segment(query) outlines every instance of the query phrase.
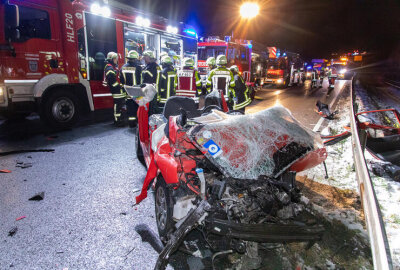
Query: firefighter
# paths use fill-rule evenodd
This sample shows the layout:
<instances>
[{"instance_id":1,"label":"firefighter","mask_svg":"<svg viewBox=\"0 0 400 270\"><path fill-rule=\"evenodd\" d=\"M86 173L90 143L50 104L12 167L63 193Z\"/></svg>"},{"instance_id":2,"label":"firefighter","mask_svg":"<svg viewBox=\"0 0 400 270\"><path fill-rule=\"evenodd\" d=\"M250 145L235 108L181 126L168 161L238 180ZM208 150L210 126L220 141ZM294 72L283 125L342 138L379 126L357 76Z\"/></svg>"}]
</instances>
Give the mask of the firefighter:
<instances>
[{"instance_id":1,"label":"firefighter","mask_svg":"<svg viewBox=\"0 0 400 270\"><path fill-rule=\"evenodd\" d=\"M249 95L249 89L245 83L245 82L239 73L239 68L235 65L234 65L230 67L230 71L232 72L234 76L235 86L235 93L236 97L234 99L234 103L233 108L234 110L238 110L244 113L245 109L245 107L251 103L251 99Z\"/></svg>"},{"instance_id":2,"label":"firefighter","mask_svg":"<svg viewBox=\"0 0 400 270\"><path fill-rule=\"evenodd\" d=\"M181 60L180 56L176 55L174 55L173 58L175 69L180 70L181 68Z\"/></svg>"},{"instance_id":3,"label":"firefighter","mask_svg":"<svg viewBox=\"0 0 400 270\"><path fill-rule=\"evenodd\" d=\"M142 68L139 61L139 54L134 49L128 52L126 57L128 60L126 64L122 66L120 74L120 81L122 85L133 86L140 85L141 81ZM138 105L133 98L126 94L126 102L128 121L129 127L134 128L137 124L137 113Z\"/></svg>"},{"instance_id":4,"label":"firefighter","mask_svg":"<svg viewBox=\"0 0 400 270\"><path fill-rule=\"evenodd\" d=\"M176 96L184 96L193 98L198 103L198 98L202 92L202 82L199 75L198 71L194 67L194 59L187 57L183 59L183 68L177 72L176 79Z\"/></svg>"},{"instance_id":5,"label":"firefighter","mask_svg":"<svg viewBox=\"0 0 400 270\"><path fill-rule=\"evenodd\" d=\"M175 68L174 68L172 59L168 56L164 56L161 60L161 62L163 69L161 73L160 84L160 100L159 102L162 107L164 106L169 97L175 95L175 87L176 75L177 73Z\"/></svg>"},{"instance_id":6,"label":"firefighter","mask_svg":"<svg viewBox=\"0 0 400 270\"><path fill-rule=\"evenodd\" d=\"M106 64L104 74L105 81L109 88L113 98L114 102L114 124L117 126L123 126L124 122L122 116L122 109L124 105L125 97L125 92L122 87L119 81L119 75L118 77L119 72L117 62L118 64L118 57L117 53L113 52L109 52L107 55Z\"/></svg>"},{"instance_id":7,"label":"firefighter","mask_svg":"<svg viewBox=\"0 0 400 270\"><path fill-rule=\"evenodd\" d=\"M320 80L319 71L317 68L313 68L312 74L312 78L311 87L314 88L314 87L318 88L320 84Z\"/></svg>"},{"instance_id":8,"label":"firefighter","mask_svg":"<svg viewBox=\"0 0 400 270\"><path fill-rule=\"evenodd\" d=\"M207 78L208 76L212 70L216 68L216 61L214 57L209 57L206 61L206 63L208 67L208 71Z\"/></svg>"},{"instance_id":9,"label":"firefighter","mask_svg":"<svg viewBox=\"0 0 400 270\"><path fill-rule=\"evenodd\" d=\"M164 56L168 56L168 53L166 52L161 52L160 55L160 63L161 61Z\"/></svg>"},{"instance_id":10,"label":"firefighter","mask_svg":"<svg viewBox=\"0 0 400 270\"><path fill-rule=\"evenodd\" d=\"M222 90L231 110L233 107L233 98L237 98L236 97L234 89L235 85L235 81L232 72L226 68L227 60L226 55L219 55L216 60L217 68L213 69L208 76L206 83L207 85L207 90L209 93L213 90Z\"/></svg>"},{"instance_id":11,"label":"firefighter","mask_svg":"<svg viewBox=\"0 0 400 270\"><path fill-rule=\"evenodd\" d=\"M143 58L145 62L146 65L142 72L142 76L141 81L142 84L154 84L154 85L156 89L157 93L154 98L150 103L149 115L157 113L161 112L160 111L157 104L160 99L159 92L159 85L160 81L161 69L157 63L156 62L156 58L153 52L149 50L147 50L143 52Z\"/></svg>"}]
</instances>

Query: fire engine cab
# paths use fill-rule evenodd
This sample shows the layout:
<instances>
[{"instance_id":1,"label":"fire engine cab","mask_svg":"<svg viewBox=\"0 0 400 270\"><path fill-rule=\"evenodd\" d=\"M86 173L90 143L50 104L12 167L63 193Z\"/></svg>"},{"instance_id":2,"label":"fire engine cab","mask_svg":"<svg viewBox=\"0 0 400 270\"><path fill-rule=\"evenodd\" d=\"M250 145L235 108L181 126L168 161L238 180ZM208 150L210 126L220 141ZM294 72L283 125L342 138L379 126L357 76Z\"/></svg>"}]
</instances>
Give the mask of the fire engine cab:
<instances>
[{"instance_id":1,"label":"fire engine cab","mask_svg":"<svg viewBox=\"0 0 400 270\"><path fill-rule=\"evenodd\" d=\"M282 54L282 56L274 58L269 58L267 61L267 72L266 77L264 81L264 85L274 85L282 87L290 86L296 84L302 84L305 78L304 73L304 63L299 55L300 54L287 52Z\"/></svg>"},{"instance_id":2,"label":"fire engine cab","mask_svg":"<svg viewBox=\"0 0 400 270\"><path fill-rule=\"evenodd\" d=\"M242 40L237 40L234 42L230 42L230 37L226 37L225 40L222 40L217 37L208 37L202 42L198 42L198 67L200 75L204 78L208 74L208 69L206 61L209 57L213 57L217 58L218 55L225 55L228 61L227 66L237 65L242 76L246 82L250 82L251 60L252 45L250 41Z\"/></svg>"},{"instance_id":3,"label":"fire engine cab","mask_svg":"<svg viewBox=\"0 0 400 270\"><path fill-rule=\"evenodd\" d=\"M62 128L72 126L83 112L112 108L113 102L109 89L103 85L105 60L108 52L113 51L118 53L120 68L125 62L125 55L130 50L137 50L140 54L146 49L153 50L158 58L163 50L172 56L191 57L197 62L197 35L193 28L181 23L174 23L156 15L147 15L129 6L113 2L110 6L78 0L0 0L0 113L7 116L12 116L16 114L27 115L34 111L39 113L42 119L53 126Z\"/></svg>"}]
</instances>

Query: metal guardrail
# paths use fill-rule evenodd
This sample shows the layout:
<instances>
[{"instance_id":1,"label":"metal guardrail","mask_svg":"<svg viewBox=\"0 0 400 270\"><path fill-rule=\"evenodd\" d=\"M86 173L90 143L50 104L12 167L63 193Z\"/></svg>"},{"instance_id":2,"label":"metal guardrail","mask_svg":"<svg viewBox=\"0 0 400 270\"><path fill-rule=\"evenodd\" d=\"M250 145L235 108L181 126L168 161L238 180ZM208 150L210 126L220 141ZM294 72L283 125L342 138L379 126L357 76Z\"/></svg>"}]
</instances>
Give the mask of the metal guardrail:
<instances>
[{"instance_id":1,"label":"metal guardrail","mask_svg":"<svg viewBox=\"0 0 400 270\"><path fill-rule=\"evenodd\" d=\"M364 212L371 248L374 268L380 270L392 270L393 268L389 245L381 213L371 178L365 160L364 153L367 136L365 131L359 129L355 118L355 114L357 111L357 104L355 104L354 84L356 80L354 76L352 81L351 92L351 105L350 116L352 139L352 143L353 155L357 179Z\"/></svg>"}]
</instances>

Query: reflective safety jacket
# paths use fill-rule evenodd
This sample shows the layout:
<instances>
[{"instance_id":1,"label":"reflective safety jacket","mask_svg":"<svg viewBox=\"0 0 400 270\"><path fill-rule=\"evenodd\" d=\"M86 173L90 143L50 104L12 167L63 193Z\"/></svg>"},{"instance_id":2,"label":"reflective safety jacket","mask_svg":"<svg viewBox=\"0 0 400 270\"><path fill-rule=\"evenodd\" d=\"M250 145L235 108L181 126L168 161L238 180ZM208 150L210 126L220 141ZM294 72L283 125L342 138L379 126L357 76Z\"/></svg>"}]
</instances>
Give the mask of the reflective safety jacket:
<instances>
[{"instance_id":1,"label":"reflective safety jacket","mask_svg":"<svg viewBox=\"0 0 400 270\"><path fill-rule=\"evenodd\" d=\"M162 70L161 74L160 85L160 89L159 94L160 98L159 102L162 103L166 103L167 99L171 96L175 95L175 91L176 77L177 72L174 67L171 65L166 67Z\"/></svg>"},{"instance_id":2,"label":"reflective safety jacket","mask_svg":"<svg viewBox=\"0 0 400 270\"><path fill-rule=\"evenodd\" d=\"M118 79L119 72L117 67L114 65L108 62L105 67L104 76L106 84L108 85L113 98L117 99L121 98L125 98L125 92L121 86L121 85Z\"/></svg>"},{"instance_id":3,"label":"reflective safety jacket","mask_svg":"<svg viewBox=\"0 0 400 270\"><path fill-rule=\"evenodd\" d=\"M128 62L124 65L123 65L120 71L120 80L121 84L131 86L139 85L141 84L141 80L142 68L139 63L133 62Z\"/></svg>"},{"instance_id":4,"label":"reflective safety jacket","mask_svg":"<svg viewBox=\"0 0 400 270\"><path fill-rule=\"evenodd\" d=\"M159 94L159 86L161 74L161 69L157 63L154 62L148 63L142 72L141 84L145 83L148 84L155 84L155 87L157 91L157 99L158 101L160 99Z\"/></svg>"},{"instance_id":5,"label":"reflective safety jacket","mask_svg":"<svg viewBox=\"0 0 400 270\"><path fill-rule=\"evenodd\" d=\"M184 96L194 98L195 100L199 99L197 97L201 95L202 82L200 77L198 71L196 70L192 67L183 67L183 69L177 72L176 79L176 95L179 96Z\"/></svg>"},{"instance_id":6,"label":"reflective safety jacket","mask_svg":"<svg viewBox=\"0 0 400 270\"><path fill-rule=\"evenodd\" d=\"M234 104L233 109L235 110L239 110L244 108L251 103L251 99L249 96L249 89L245 83L245 82L242 77L238 74L236 74L235 76L234 74L235 84L235 92L237 100L236 104Z\"/></svg>"},{"instance_id":7,"label":"reflective safety jacket","mask_svg":"<svg viewBox=\"0 0 400 270\"><path fill-rule=\"evenodd\" d=\"M234 97L236 97L234 88L235 86L235 80L233 75L231 71L224 66L218 66L218 67L212 70L209 75L206 82L207 87L207 91L210 92L214 90L223 90L225 99L230 100Z\"/></svg>"}]
</instances>

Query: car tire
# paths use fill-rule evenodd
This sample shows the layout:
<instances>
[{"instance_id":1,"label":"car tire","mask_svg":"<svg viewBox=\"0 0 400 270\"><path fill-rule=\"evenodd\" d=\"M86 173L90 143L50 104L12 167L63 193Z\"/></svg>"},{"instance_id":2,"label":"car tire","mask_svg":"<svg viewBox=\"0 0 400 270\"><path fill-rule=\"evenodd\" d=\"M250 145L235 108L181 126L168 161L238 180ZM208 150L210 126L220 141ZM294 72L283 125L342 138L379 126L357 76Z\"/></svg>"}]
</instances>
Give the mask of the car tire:
<instances>
[{"instance_id":1,"label":"car tire","mask_svg":"<svg viewBox=\"0 0 400 270\"><path fill-rule=\"evenodd\" d=\"M171 194L171 190L166 185L165 181L161 175L158 175L155 187L155 214L156 222L160 238L161 238L164 243L168 240L168 236L174 229L175 223L173 219L173 202Z\"/></svg>"},{"instance_id":2,"label":"car tire","mask_svg":"<svg viewBox=\"0 0 400 270\"><path fill-rule=\"evenodd\" d=\"M139 126L136 127L135 138L135 142L136 152L137 158L141 164L145 167L147 167L145 161L142 148L141 147L140 143L139 130Z\"/></svg>"},{"instance_id":3,"label":"car tire","mask_svg":"<svg viewBox=\"0 0 400 270\"><path fill-rule=\"evenodd\" d=\"M75 94L69 91L62 89L54 91L47 96L43 102L40 115L42 120L47 124L52 127L59 129L65 129L70 128L78 121L80 116L81 108L79 100Z\"/></svg>"}]
</instances>

